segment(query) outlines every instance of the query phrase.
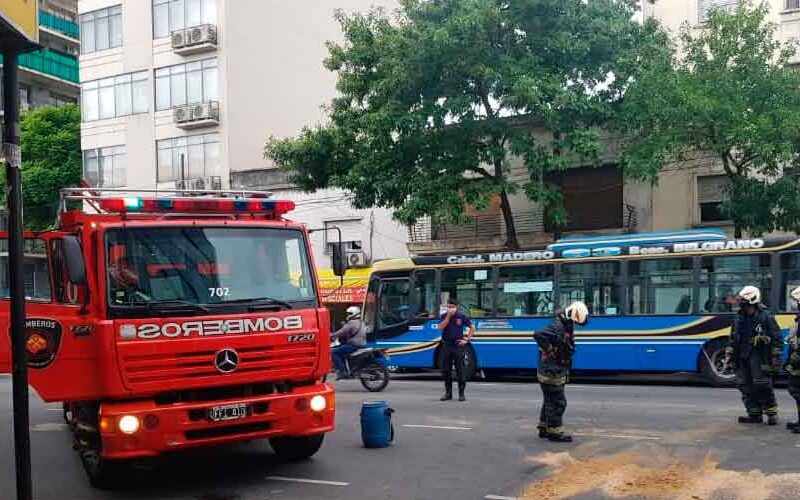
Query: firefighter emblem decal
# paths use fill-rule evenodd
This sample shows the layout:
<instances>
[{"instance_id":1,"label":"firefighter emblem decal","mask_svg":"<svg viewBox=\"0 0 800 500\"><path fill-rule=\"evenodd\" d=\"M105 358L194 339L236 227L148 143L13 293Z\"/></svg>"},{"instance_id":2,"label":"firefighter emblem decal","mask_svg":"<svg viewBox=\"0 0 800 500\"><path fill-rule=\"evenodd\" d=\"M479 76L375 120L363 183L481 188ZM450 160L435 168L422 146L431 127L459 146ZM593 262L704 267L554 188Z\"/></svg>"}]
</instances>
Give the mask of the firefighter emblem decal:
<instances>
[{"instance_id":1,"label":"firefighter emblem decal","mask_svg":"<svg viewBox=\"0 0 800 500\"><path fill-rule=\"evenodd\" d=\"M56 321L50 319L32 318L27 318L25 326L25 344L28 357L28 366L31 368L44 368L50 365L55 359L60 345L62 332L61 325Z\"/></svg>"}]
</instances>

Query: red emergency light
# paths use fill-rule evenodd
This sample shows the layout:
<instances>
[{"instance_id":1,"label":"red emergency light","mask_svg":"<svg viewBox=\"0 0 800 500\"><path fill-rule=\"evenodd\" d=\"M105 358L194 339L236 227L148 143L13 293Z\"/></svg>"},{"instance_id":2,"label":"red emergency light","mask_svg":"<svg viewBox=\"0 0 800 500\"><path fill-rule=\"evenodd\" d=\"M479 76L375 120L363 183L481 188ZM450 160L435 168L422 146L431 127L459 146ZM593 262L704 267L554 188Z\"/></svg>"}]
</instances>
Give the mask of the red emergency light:
<instances>
[{"instance_id":1,"label":"red emergency light","mask_svg":"<svg viewBox=\"0 0 800 500\"><path fill-rule=\"evenodd\" d=\"M290 200L269 200L253 198L240 198L166 197L162 198L146 197L126 197L122 198L102 198L97 201L102 211L117 213L149 213L224 214L248 213L253 214L267 214L278 217L294 209L296 204Z\"/></svg>"}]
</instances>

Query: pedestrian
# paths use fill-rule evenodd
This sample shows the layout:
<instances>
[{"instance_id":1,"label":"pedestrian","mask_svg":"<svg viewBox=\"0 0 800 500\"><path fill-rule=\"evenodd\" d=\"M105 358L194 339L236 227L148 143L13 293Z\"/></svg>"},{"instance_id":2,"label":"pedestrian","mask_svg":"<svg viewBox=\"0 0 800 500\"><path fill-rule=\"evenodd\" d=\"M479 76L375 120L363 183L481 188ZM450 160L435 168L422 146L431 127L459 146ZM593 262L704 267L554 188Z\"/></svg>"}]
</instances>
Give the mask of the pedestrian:
<instances>
[{"instance_id":1,"label":"pedestrian","mask_svg":"<svg viewBox=\"0 0 800 500\"><path fill-rule=\"evenodd\" d=\"M534 333L534 338L539 347L539 361L537 375L543 395L543 400L538 427L539 437L558 442L572 442L572 437L563 431L563 417L567 404L565 393L565 386L568 382L575 346L574 331L575 327L585 325L588 320L588 307L582 302L574 302L562 312L557 312L556 317L550 325Z\"/></svg>"},{"instance_id":2,"label":"pedestrian","mask_svg":"<svg viewBox=\"0 0 800 500\"><path fill-rule=\"evenodd\" d=\"M738 294L740 308L730 336L730 343L726 350L727 363L732 364L736 377L736 384L742 395L742 399L748 415L739 417L737 422L745 424L763 423L763 415L767 414L767 423L772 426L777 424L778 407L773 388L773 376L779 373L782 359L782 341L780 330L774 317L762 303L760 290L753 286L745 286Z\"/></svg>"},{"instance_id":3,"label":"pedestrian","mask_svg":"<svg viewBox=\"0 0 800 500\"><path fill-rule=\"evenodd\" d=\"M796 434L800 434L800 285L792 290L790 294L795 303L797 310L795 321L791 328L787 341L790 347L790 354L789 361L786 366L789 375L788 390L790 395L795 399L798 413L798 421L787 423L787 428Z\"/></svg>"},{"instance_id":4,"label":"pedestrian","mask_svg":"<svg viewBox=\"0 0 800 500\"><path fill-rule=\"evenodd\" d=\"M465 367L465 348L476 331L469 317L458 309L458 305L456 299L449 299L447 307L447 311L439 317L438 328L442 331L440 347L442 353L442 371L445 387L445 392L440 401L452 400L453 395L452 388L452 368L454 364L458 381L459 401L465 401L466 376ZM465 328L469 328L469 332L465 338L464 333Z\"/></svg>"}]
</instances>

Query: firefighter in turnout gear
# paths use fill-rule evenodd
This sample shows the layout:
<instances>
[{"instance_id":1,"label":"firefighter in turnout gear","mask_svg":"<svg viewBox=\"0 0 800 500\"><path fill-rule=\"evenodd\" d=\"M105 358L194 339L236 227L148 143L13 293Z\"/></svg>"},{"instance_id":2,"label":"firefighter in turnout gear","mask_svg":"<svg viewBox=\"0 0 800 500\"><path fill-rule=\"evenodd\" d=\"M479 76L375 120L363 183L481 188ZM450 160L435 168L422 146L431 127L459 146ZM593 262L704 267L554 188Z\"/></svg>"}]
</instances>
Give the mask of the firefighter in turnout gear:
<instances>
[{"instance_id":1,"label":"firefighter in turnout gear","mask_svg":"<svg viewBox=\"0 0 800 500\"><path fill-rule=\"evenodd\" d=\"M742 399L748 415L738 418L739 423L751 424L763 422L763 414L767 415L769 425L776 425L778 408L773 389L773 377L779 373L782 361L782 340L779 327L773 316L761 302L761 294L759 289L753 286L746 286L739 292L740 310L734 322L729 345L726 350L727 362L732 365L736 376L736 384L742 395Z\"/></svg>"},{"instance_id":2,"label":"firefighter in turnout gear","mask_svg":"<svg viewBox=\"0 0 800 500\"><path fill-rule=\"evenodd\" d=\"M791 328L787 341L790 347L790 356L786 368L789 373L789 378L788 389L791 396L795 399L798 413L798 421L787 423L787 426L793 433L800 434L800 286L791 291L791 297L796 303L798 311L794 323Z\"/></svg>"},{"instance_id":3,"label":"firefighter in turnout gear","mask_svg":"<svg viewBox=\"0 0 800 500\"><path fill-rule=\"evenodd\" d=\"M585 325L588 319L588 308L583 302L574 302L562 312L557 313L556 317L550 325L534 333L534 338L539 347L539 361L537 375L543 394L543 400L538 427L539 437L558 442L572 442L572 437L564 432L562 419L567 405L565 394L565 386L568 381L569 374L575 349L574 329L576 325Z\"/></svg>"}]
</instances>

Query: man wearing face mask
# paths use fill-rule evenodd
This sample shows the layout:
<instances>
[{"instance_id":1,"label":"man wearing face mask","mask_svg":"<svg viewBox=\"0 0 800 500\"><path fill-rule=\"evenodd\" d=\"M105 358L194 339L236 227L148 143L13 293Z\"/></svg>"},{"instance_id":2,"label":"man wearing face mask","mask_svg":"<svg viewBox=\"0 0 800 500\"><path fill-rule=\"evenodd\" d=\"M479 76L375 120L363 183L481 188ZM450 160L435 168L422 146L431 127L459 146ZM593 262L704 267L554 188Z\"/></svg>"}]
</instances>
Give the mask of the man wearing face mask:
<instances>
[{"instance_id":1,"label":"man wearing face mask","mask_svg":"<svg viewBox=\"0 0 800 500\"><path fill-rule=\"evenodd\" d=\"M458 381L459 401L465 401L466 374L464 367L464 359L466 346L476 331L469 317L459 311L456 299L449 299L446 312L440 317L438 327L441 331L441 344L440 348L443 352L442 370L445 386L445 392L440 401L452 400L452 367L454 363ZM464 332L466 328L470 329L468 335L464 337Z\"/></svg>"},{"instance_id":2,"label":"man wearing face mask","mask_svg":"<svg viewBox=\"0 0 800 500\"><path fill-rule=\"evenodd\" d=\"M733 326L729 345L726 351L727 361L733 366L736 376L736 383L741 393L747 416L738 417L739 423L748 424L763 423L763 415L767 414L767 424L776 426L778 408L773 389L773 377L779 373L782 361L782 340L779 327L773 315L769 313L761 300L761 291L755 286L745 286L739 293L740 309Z\"/></svg>"},{"instance_id":3,"label":"man wearing face mask","mask_svg":"<svg viewBox=\"0 0 800 500\"><path fill-rule=\"evenodd\" d=\"M791 328L787 341L790 347L790 356L786 368L789 373L788 392L795 399L798 413L798 421L787 423L787 428L796 434L800 434L800 285L790 292L790 294L795 303L797 310L797 315L794 323Z\"/></svg>"}]
</instances>

